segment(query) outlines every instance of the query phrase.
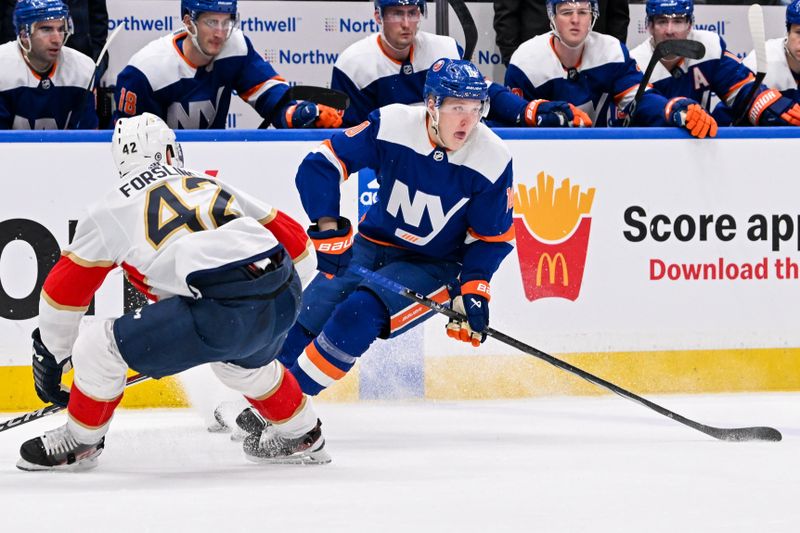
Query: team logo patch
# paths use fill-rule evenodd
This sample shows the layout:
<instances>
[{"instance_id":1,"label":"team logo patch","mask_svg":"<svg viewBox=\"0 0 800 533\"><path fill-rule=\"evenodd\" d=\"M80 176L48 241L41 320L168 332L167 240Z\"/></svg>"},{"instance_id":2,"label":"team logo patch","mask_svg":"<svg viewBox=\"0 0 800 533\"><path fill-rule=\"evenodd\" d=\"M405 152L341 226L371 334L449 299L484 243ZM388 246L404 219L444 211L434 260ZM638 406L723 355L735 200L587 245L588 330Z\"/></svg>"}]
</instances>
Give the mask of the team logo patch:
<instances>
[{"instance_id":1,"label":"team logo patch","mask_svg":"<svg viewBox=\"0 0 800 533\"><path fill-rule=\"evenodd\" d=\"M438 162L442 161L444 158L444 154L441 150L436 150L433 155L433 159Z\"/></svg>"},{"instance_id":2,"label":"team logo patch","mask_svg":"<svg viewBox=\"0 0 800 533\"><path fill-rule=\"evenodd\" d=\"M408 64L407 64L403 66L402 70L405 75L409 75L413 74L413 69L412 65Z\"/></svg>"},{"instance_id":3,"label":"team logo patch","mask_svg":"<svg viewBox=\"0 0 800 533\"><path fill-rule=\"evenodd\" d=\"M434 64L431 68L432 71L437 72L442 68L444 64L444 60L440 59L435 63Z\"/></svg>"},{"instance_id":4,"label":"team logo patch","mask_svg":"<svg viewBox=\"0 0 800 533\"><path fill-rule=\"evenodd\" d=\"M40 83L40 87L45 90L47 90L51 88L52 87L52 83L50 79L48 78L43 78Z\"/></svg>"}]
</instances>

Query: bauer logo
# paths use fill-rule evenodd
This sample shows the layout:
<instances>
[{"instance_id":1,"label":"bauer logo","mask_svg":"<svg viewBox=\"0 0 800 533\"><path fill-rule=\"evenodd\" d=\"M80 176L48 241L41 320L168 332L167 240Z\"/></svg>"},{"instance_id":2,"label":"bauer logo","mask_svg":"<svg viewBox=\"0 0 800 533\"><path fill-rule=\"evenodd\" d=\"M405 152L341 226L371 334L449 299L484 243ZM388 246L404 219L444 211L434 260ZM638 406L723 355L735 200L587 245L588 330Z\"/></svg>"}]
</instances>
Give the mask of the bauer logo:
<instances>
[{"instance_id":1,"label":"bauer logo","mask_svg":"<svg viewBox=\"0 0 800 533\"><path fill-rule=\"evenodd\" d=\"M334 64L338 57L338 53L329 52L318 49L305 51L298 51L287 49L282 49L278 50L272 49L266 49L264 53L265 60L271 63L290 64L309 64L313 65L318 64Z\"/></svg>"},{"instance_id":2,"label":"bauer logo","mask_svg":"<svg viewBox=\"0 0 800 533\"><path fill-rule=\"evenodd\" d=\"M324 23L325 31L328 32L355 33L367 33L369 34L380 32L380 27L373 18L366 19L340 18L326 18Z\"/></svg>"},{"instance_id":3,"label":"bauer logo","mask_svg":"<svg viewBox=\"0 0 800 533\"><path fill-rule=\"evenodd\" d=\"M274 19L255 17L248 17L240 20L240 27L244 33L294 33L298 31L299 22L302 21L302 17L290 17L279 19Z\"/></svg>"},{"instance_id":4,"label":"bauer logo","mask_svg":"<svg viewBox=\"0 0 800 533\"><path fill-rule=\"evenodd\" d=\"M537 177L536 186L529 189L520 182L514 195L514 222L518 255L525 296L530 301L543 298L554 297L575 301L579 296L585 267L591 223L590 213L596 189L590 188L585 192L580 192L579 186L572 186L569 179L564 179L559 187L555 189L555 179L541 171Z\"/></svg>"}]
</instances>

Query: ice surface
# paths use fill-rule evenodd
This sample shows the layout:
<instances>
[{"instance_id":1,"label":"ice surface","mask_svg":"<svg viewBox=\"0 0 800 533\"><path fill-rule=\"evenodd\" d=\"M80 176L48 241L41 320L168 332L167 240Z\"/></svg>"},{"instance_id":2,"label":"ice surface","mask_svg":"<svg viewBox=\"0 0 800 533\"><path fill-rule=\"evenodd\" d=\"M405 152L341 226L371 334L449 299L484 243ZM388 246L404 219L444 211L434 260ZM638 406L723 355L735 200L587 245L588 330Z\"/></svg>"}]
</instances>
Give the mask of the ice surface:
<instances>
[{"instance_id":1,"label":"ice surface","mask_svg":"<svg viewBox=\"0 0 800 533\"><path fill-rule=\"evenodd\" d=\"M373 531L702 532L800 532L800 394L758 394L653 397L657 403L700 422L720 426L771 425L784 432L781 443L723 443L617 397L547 398L514 401L317 404L333 464L321 466L251 464L243 458L240 446L225 435L207 433L202 420L193 410L118 411L97 469L84 473L27 473L14 468L20 442L64 422L62 414L0 433L1 531L111 532L122 531L250 531Z\"/></svg>"}]
</instances>

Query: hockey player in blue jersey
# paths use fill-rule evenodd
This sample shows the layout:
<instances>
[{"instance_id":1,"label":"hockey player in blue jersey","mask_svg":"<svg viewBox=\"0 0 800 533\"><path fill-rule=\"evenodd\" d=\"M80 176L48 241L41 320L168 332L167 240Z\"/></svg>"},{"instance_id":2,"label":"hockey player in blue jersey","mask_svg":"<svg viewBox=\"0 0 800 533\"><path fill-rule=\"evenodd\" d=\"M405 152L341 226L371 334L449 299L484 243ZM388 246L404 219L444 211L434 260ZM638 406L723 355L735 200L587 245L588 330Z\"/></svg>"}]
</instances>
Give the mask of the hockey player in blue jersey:
<instances>
[{"instance_id":1,"label":"hockey player in blue jersey","mask_svg":"<svg viewBox=\"0 0 800 533\"><path fill-rule=\"evenodd\" d=\"M436 35L419 30L420 19L427 13L425 0L374 0L374 16L381 32L366 37L351 45L340 54L333 68L331 87L349 95L351 104L344 114L343 126L354 126L365 120L371 111L392 103L419 104L422 100L422 93L428 68L438 58L462 59L463 50L452 37ZM518 126L591 126L588 115L564 102L552 102L532 104L515 95L502 85L491 82L489 89L491 104L488 118L497 125Z\"/></svg>"},{"instance_id":2,"label":"hockey player in blue jersey","mask_svg":"<svg viewBox=\"0 0 800 533\"><path fill-rule=\"evenodd\" d=\"M98 122L95 110L94 95L86 90L94 74L95 66L91 58L64 45L72 31L72 23L68 8L61 0L19 0L14 9L13 19L17 40L0 45L0 129L95 129Z\"/></svg>"},{"instance_id":3,"label":"hockey player in blue jersey","mask_svg":"<svg viewBox=\"0 0 800 533\"><path fill-rule=\"evenodd\" d=\"M490 280L504 258L513 249L511 153L502 141L480 120L488 104L488 89L478 69L468 61L442 58L434 63L428 72L424 91L425 106L389 105L371 113L368 120L327 140L301 162L296 179L303 206L313 224L308 231L317 251L319 274L304 292L301 313L279 356L307 394L316 394L344 376L376 338L391 338L423 322L431 314L428 310L367 281L347 268L350 260L441 302L453 299L453 306L465 313L470 322L448 324L448 334L479 346L489 321ZM375 168L380 186L377 199L361 221L355 238L350 222L340 216L340 183L363 167Z\"/></svg>"},{"instance_id":4,"label":"hockey player in blue jersey","mask_svg":"<svg viewBox=\"0 0 800 533\"><path fill-rule=\"evenodd\" d=\"M701 42L705 47L705 55L697 60L674 56L668 56L662 59L653 72L651 81L657 90L668 98L687 97L699 102L706 110L710 110L712 92L727 106L714 112L721 125L728 125L737 118L730 116L747 107L747 115L751 124L763 126L776 125L780 126L800 125L800 105L783 96L776 90L763 85L757 89L752 103L743 102L748 96L755 78L747 67L741 64L736 56L729 52L724 41L716 32L693 29L693 0L646 0L647 28L652 37L631 51L631 56L635 58L641 68L645 68L649 62L655 46L661 42L674 39L689 39Z\"/></svg>"},{"instance_id":5,"label":"hockey player in blue jersey","mask_svg":"<svg viewBox=\"0 0 800 533\"><path fill-rule=\"evenodd\" d=\"M577 1L561 0L546 0L552 32L537 36L522 44L512 56L506 75L506 84L528 99L564 100L582 109L590 115L595 125L604 126L625 119L643 76L624 44L614 38L591 30L599 14L598 0ZM688 98L668 100L656 92L646 90L632 117L632 125L649 126L674 126L687 128L694 137L715 136L717 127L715 121L694 101Z\"/></svg>"},{"instance_id":6,"label":"hockey player in blue jersey","mask_svg":"<svg viewBox=\"0 0 800 533\"><path fill-rule=\"evenodd\" d=\"M341 126L341 112L330 107L305 101L288 101L288 84L255 50L250 40L237 27L238 16L236 0L181 0L181 13L184 29L151 42L133 56L128 64L118 75L115 94L116 106L115 119L150 112L162 118L172 129L224 129L233 90L276 128L335 128Z\"/></svg>"},{"instance_id":7,"label":"hockey player in blue jersey","mask_svg":"<svg viewBox=\"0 0 800 533\"><path fill-rule=\"evenodd\" d=\"M778 90L786 97L796 101L800 101L800 0L794 0L786 8L785 18L786 24L786 36L766 41L767 66L764 84ZM755 53L751 51L742 62L753 71L756 71Z\"/></svg>"}]
</instances>

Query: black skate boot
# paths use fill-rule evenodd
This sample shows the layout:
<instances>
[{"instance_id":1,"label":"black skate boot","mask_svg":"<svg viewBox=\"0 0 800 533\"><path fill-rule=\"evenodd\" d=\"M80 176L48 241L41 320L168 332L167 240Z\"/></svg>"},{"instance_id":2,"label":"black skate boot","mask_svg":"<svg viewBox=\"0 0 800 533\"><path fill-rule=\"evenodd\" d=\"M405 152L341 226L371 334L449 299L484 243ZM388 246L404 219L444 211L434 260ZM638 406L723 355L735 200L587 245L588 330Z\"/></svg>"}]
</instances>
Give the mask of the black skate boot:
<instances>
[{"instance_id":1,"label":"black skate boot","mask_svg":"<svg viewBox=\"0 0 800 533\"><path fill-rule=\"evenodd\" d=\"M261 435L268 425L272 424L265 419L252 407L247 407L235 418L236 427L231 435L231 440L236 441L243 441L247 436L254 435L257 437Z\"/></svg>"},{"instance_id":2,"label":"black skate boot","mask_svg":"<svg viewBox=\"0 0 800 533\"><path fill-rule=\"evenodd\" d=\"M84 444L77 442L67 426L64 425L56 429L45 432L43 436L31 439L23 443L20 449L21 458L16 465L19 469L27 471L41 471L50 470L71 471L88 470L98 465L96 459L104 449L104 436L99 442L92 444Z\"/></svg>"},{"instance_id":3,"label":"black skate boot","mask_svg":"<svg viewBox=\"0 0 800 533\"><path fill-rule=\"evenodd\" d=\"M268 424L260 435L250 435L245 438L243 448L247 459L255 462L275 464L325 464L332 461L324 447L325 442L321 432L321 423L318 419L316 426L305 434L298 437L288 437L277 430L275 425Z\"/></svg>"}]
</instances>

